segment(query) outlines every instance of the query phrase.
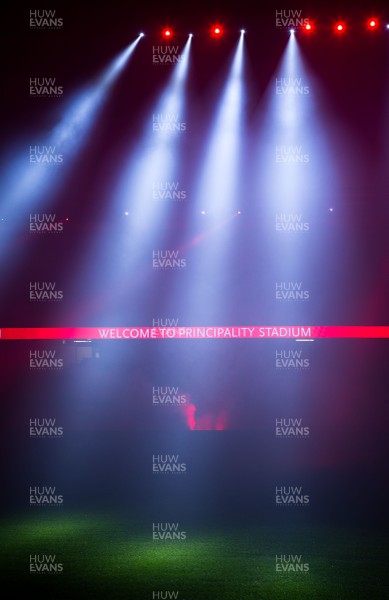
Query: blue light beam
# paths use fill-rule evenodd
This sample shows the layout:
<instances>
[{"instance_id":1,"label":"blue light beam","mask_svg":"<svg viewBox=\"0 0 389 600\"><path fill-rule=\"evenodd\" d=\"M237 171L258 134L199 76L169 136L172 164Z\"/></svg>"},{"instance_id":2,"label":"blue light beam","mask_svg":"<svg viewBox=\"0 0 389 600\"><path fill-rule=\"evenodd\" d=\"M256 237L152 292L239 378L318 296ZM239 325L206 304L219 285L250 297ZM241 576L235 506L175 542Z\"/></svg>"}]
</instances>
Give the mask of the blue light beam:
<instances>
[{"instance_id":1,"label":"blue light beam","mask_svg":"<svg viewBox=\"0 0 389 600\"><path fill-rule=\"evenodd\" d=\"M227 291L231 275L229 267L234 250L234 240L236 241L239 189L242 176L243 118L244 89L243 84L244 50L244 34L241 33L232 61L225 85L216 109L214 123L208 140L200 170L199 183L195 192L192 212L193 228L187 232L188 237L192 232L192 239L187 242L187 246L190 251L190 259L191 266L190 281L184 290L177 288L172 295L176 297L182 296L181 304L187 308L187 322L202 323L222 323L228 295ZM199 229L199 217L202 223Z\"/></svg>"},{"instance_id":2,"label":"blue light beam","mask_svg":"<svg viewBox=\"0 0 389 600\"><path fill-rule=\"evenodd\" d=\"M33 144L54 148L65 158L61 169L53 169L52 165L42 164L28 164L28 158L26 150L21 151L17 157L13 159L3 175L3 190L5 200L2 205L2 215L9 216L13 212L21 208L20 202L31 204L39 196L40 200L54 184L59 185L62 178L70 164L74 162L77 155L91 130L113 84L127 63L142 36L140 36L131 44L108 66L97 80L78 93L70 100L60 121L53 129L48 137L38 140Z\"/></svg>"},{"instance_id":3,"label":"blue light beam","mask_svg":"<svg viewBox=\"0 0 389 600\"><path fill-rule=\"evenodd\" d=\"M234 203L237 196L238 178L241 155L242 133L242 110L244 97L242 77L243 71L243 51L244 33L241 33L224 92L220 101L218 112L215 118L215 122L205 156L196 194L196 208L202 207L205 211L219 216L232 214L236 208Z\"/></svg>"},{"instance_id":4,"label":"blue light beam","mask_svg":"<svg viewBox=\"0 0 389 600\"><path fill-rule=\"evenodd\" d=\"M97 80L73 96L69 102L59 123L53 129L49 137L33 143L43 148L54 148L57 153L63 157L63 163L59 165L29 163L28 149L31 144L24 142L25 150L19 150L17 156L13 156L1 174L3 192L1 208L1 217L11 222L16 215L27 208L33 211L38 210L34 202L38 200L40 208L51 199L51 194L61 186L69 168L74 162L82 147L88 138L112 86L132 55L142 35L139 35L104 71ZM13 232L4 231L0 243L0 264L4 270L7 260L7 254L6 249ZM15 259L11 265L15 268Z\"/></svg>"},{"instance_id":5,"label":"blue light beam","mask_svg":"<svg viewBox=\"0 0 389 600\"><path fill-rule=\"evenodd\" d=\"M192 36L190 35L181 55L180 60L174 67L173 73L167 86L154 109L152 128L148 118L142 139L137 149L137 155L131 155L128 169L119 188L118 194L120 205L120 211L129 211L129 229L126 244L130 244L132 249L131 255L135 257L141 249L143 240L155 238L155 232L163 228L163 214L166 210L166 205L152 198L152 182L171 181L177 176L177 166L185 123L181 120L185 114L185 89L188 71L190 51ZM143 150L139 153L139 147Z\"/></svg>"},{"instance_id":6,"label":"blue light beam","mask_svg":"<svg viewBox=\"0 0 389 600\"><path fill-rule=\"evenodd\" d=\"M96 307L100 315L106 314L109 306L109 315L114 314L119 321L121 308L124 303L126 312L130 301L132 316L136 319L137 310L144 309L145 290L151 283L150 274L137 266L143 264L145 249L153 244L158 248L158 237L164 234L164 223L169 213L169 202L153 199L153 181L170 181L177 176L177 172L182 140L181 132L154 128L149 115L143 131L134 151L130 153L124 173L116 192L116 203L107 206L107 219L109 211L119 212L126 221L113 242L119 259L114 270L110 264L105 275L106 287L99 295ZM175 64L170 79L156 103L153 115L172 114L184 118L186 105L185 92L189 65L192 36L190 35L180 56L180 61ZM107 247L113 247L112 233L108 232L105 237L101 236L92 240L90 246L84 253L83 263L79 265L79 277L84 278L89 269L90 261L99 260L103 266ZM90 306L80 307L80 314L90 315ZM131 292L128 288L128 274L135 271L137 275L131 279ZM91 281L91 286L96 285L96 281ZM112 307L113 297L116 303ZM152 262L150 249L150 266Z\"/></svg>"}]
</instances>

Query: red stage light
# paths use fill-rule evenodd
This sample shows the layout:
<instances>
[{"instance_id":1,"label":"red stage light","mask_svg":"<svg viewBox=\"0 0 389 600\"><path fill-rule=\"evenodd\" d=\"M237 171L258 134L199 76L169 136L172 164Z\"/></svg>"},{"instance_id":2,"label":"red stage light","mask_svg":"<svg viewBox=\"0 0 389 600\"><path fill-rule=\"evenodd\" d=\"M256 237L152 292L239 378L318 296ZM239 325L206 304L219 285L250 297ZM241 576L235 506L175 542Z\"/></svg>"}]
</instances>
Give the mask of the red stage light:
<instances>
[{"instance_id":1,"label":"red stage light","mask_svg":"<svg viewBox=\"0 0 389 600\"><path fill-rule=\"evenodd\" d=\"M222 32L222 29L220 25L214 25L212 29L212 33L214 37L218 37L221 36Z\"/></svg>"},{"instance_id":2,"label":"red stage light","mask_svg":"<svg viewBox=\"0 0 389 600\"><path fill-rule=\"evenodd\" d=\"M339 23L337 24L335 29L337 33L341 33L345 31L345 25L343 23Z\"/></svg>"},{"instance_id":3,"label":"red stage light","mask_svg":"<svg viewBox=\"0 0 389 600\"><path fill-rule=\"evenodd\" d=\"M309 22L309 21L305 23L304 28L307 31L311 32L313 30L313 26L311 22Z\"/></svg>"},{"instance_id":4,"label":"red stage light","mask_svg":"<svg viewBox=\"0 0 389 600\"><path fill-rule=\"evenodd\" d=\"M164 37L168 38L172 37L172 30L169 28L165 28L163 32Z\"/></svg>"},{"instance_id":5,"label":"red stage light","mask_svg":"<svg viewBox=\"0 0 389 600\"><path fill-rule=\"evenodd\" d=\"M370 29L373 29L377 27L378 23L377 19L373 18L371 20L370 18L368 25Z\"/></svg>"}]
</instances>

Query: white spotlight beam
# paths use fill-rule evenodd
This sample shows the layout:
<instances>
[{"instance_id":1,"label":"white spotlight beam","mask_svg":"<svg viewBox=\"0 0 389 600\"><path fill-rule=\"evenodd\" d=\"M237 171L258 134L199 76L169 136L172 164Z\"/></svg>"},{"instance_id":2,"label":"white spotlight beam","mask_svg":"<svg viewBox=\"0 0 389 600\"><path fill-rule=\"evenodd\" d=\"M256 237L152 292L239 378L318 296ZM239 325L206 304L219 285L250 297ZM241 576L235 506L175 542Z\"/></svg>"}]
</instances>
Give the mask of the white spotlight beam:
<instances>
[{"instance_id":1,"label":"white spotlight beam","mask_svg":"<svg viewBox=\"0 0 389 600\"><path fill-rule=\"evenodd\" d=\"M166 202L153 199L152 194L153 181L168 181L175 177L181 142L181 132L163 131L154 131L152 122L149 116L135 152L129 156L127 168L116 192L117 202L114 207L115 213L119 209L127 222L123 232L115 240L123 259L117 265L117 269L110 269L105 276L107 284L100 298L102 303L110 304L113 290L115 298L120 305L121 296L128 295L128 282L123 280L123 272L131 273L136 267L137 263L143 261L143 254L148 244L158 244L157 238L164 234L164 221L167 217L169 207ZM180 56L180 60L175 64L170 78L155 106L152 114L177 114L183 117L185 112L185 90L189 64L192 36L190 35ZM79 267L80 277L84 277L89 268L90 261L95 259L101 252L104 256L106 244L112 244L111 234L107 234L107 238L94 238L84 257L84 264ZM144 289L150 284L150 277L140 270L132 286L138 290L131 305L133 315L141 308L145 295ZM85 313L88 317L89 308L85 306ZM112 205L107 207L107 211L112 210Z\"/></svg>"},{"instance_id":2,"label":"white spotlight beam","mask_svg":"<svg viewBox=\"0 0 389 600\"><path fill-rule=\"evenodd\" d=\"M203 169L200 175L200 182L196 195L198 199L196 204L200 203L203 208L216 214L230 214L234 209L233 205L236 194L241 148L241 138L243 91L242 77L243 65L243 46L244 34L241 32L239 42L233 60L225 89L221 99L205 156Z\"/></svg>"},{"instance_id":3,"label":"white spotlight beam","mask_svg":"<svg viewBox=\"0 0 389 600\"><path fill-rule=\"evenodd\" d=\"M61 173L66 172L66 167L72 163L96 120L97 114L101 108L111 86L120 74L141 38L139 37L131 44L109 65L95 82L73 96L70 100L62 118L50 133L48 138L40 139L36 144L50 147L56 147L57 151L64 155L64 162ZM7 214L11 206L14 210L20 208L20 202L31 203L38 196L42 198L54 182L59 183L61 179L59 171L43 165L26 165L26 150L6 168L4 179L9 181L8 189L3 189L6 200L2 207L3 213Z\"/></svg>"},{"instance_id":4,"label":"white spotlight beam","mask_svg":"<svg viewBox=\"0 0 389 600\"><path fill-rule=\"evenodd\" d=\"M152 198L152 181L169 181L175 177L180 144L182 132L161 129L154 130L148 119L140 146L145 150L139 155L130 157L130 166L120 187L118 195L123 206L123 211L129 209L132 220L130 236L134 249L138 248L138 240L151 239L156 229L161 229L161 210L162 204L158 205ZM189 58L192 36L189 36L179 61L175 66L170 80L153 111L153 115L158 115L171 117L173 125L176 119L182 120L185 112L185 86L187 78L189 63Z\"/></svg>"},{"instance_id":5,"label":"white spotlight beam","mask_svg":"<svg viewBox=\"0 0 389 600\"><path fill-rule=\"evenodd\" d=\"M3 199L1 209L1 216L11 220L20 210L30 206L36 211L35 201L39 198L39 203L41 207L50 200L50 191L60 187L68 171L68 167L73 163L83 144L87 140L91 130L113 84L129 60L142 36L140 34L119 56L115 58L96 81L79 92L71 98L59 123L53 129L47 138L34 141L34 145L55 148L57 153L63 156L63 165L57 168L46 164L29 164L28 149L31 144L27 142L23 151L8 164L2 174L3 188ZM0 259L0 264L6 261L6 247L8 243L8 237L5 233L2 237L0 245L0 255L5 260Z\"/></svg>"},{"instance_id":6,"label":"white spotlight beam","mask_svg":"<svg viewBox=\"0 0 389 600\"><path fill-rule=\"evenodd\" d=\"M173 296L185 293L181 304L187 307L187 318L189 322L216 322L222 317L225 304L226 283L231 275L228 271L229 260L233 252L234 224L238 209L237 202L241 169L242 139L243 135L242 110L244 98L243 81L244 47L244 34L241 33L232 61L229 73L217 107L214 122L204 155L193 207L193 221L197 227L199 215L204 214L204 231L194 233L192 241L189 245L193 257L190 283L184 291L177 289Z\"/></svg>"}]
</instances>

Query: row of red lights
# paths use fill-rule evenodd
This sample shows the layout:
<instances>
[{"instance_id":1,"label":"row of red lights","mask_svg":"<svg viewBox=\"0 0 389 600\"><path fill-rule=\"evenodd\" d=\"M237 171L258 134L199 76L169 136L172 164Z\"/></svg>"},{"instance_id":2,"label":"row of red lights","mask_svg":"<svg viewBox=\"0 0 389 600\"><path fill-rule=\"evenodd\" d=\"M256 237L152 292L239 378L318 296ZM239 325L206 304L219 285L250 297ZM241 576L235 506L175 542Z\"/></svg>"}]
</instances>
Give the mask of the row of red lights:
<instances>
[{"instance_id":1,"label":"row of red lights","mask_svg":"<svg viewBox=\"0 0 389 600\"><path fill-rule=\"evenodd\" d=\"M223 30L222 26L218 24L212 27L210 31L211 35L215 37L219 37L223 35ZM379 20L376 18L370 18L367 22L367 28L371 30L377 29L379 26ZM334 27L335 32L340 33L345 31L347 27L345 21L340 21L335 24ZM314 22L306 20L304 25L302 29L308 32L314 31L315 27ZM167 26L163 31L162 34L165 38L169 38L173 37L173 30ZM388 24L385 28L389 28ZM244 33L244 29L240 31Z\"/></svg>"},{"instance_id":2,"label":"row of red lights","mask_svg":"<svg viewBox=\"0 0 389 600\"><path fill-rule=\"evenodd\" d=\"M372 30L377 29L379 25L379 22L377 18L372 18L368 20L367 24L366 24L368 29ZM346 26L345 22L341 21L342 22L337 22L334 26L334 30L339 33L343 32L346 30ZM303 27L304 30L309 32L314 30L314 23L307 20Z\"/></svg>"},{"instance_id":3,"label":"row of red lights","mask_svg":"<svg viewBox=\"0 0 389 600\"><path fill-rule=\"evenodd\" d=\"M218 37L222 35L223 31L222 27L219 25L214 25L211 30L211 34L216 37ZM171 28L165 28L163 31L163 35L168 38L173 36L173 32Z\"/></svg>"}]
</instances>

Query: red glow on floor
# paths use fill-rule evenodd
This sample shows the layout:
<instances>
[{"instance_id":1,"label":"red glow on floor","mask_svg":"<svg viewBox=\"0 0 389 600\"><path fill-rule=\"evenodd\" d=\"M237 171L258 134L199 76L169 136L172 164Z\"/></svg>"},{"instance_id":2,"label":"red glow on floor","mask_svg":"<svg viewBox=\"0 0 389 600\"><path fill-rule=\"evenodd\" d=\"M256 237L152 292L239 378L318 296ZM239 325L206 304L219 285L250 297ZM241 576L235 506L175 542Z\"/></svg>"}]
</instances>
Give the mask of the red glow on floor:
<instances>
[{"instance_id":1,"label":"red glow on floor","mask_svg":"<svg viewBox=\"0 0 389 600\"><path fill-rule=\"evenodd\" d=\"M187 423L190 430L194 430L196 425L195 415L196 409L196 408L193 404L189 404L187 408Z\"/></svg>"},{"instance_id":2,"label":"red glow on floor","mask_svg":"<svg viewBox=\"0 0 389 600\"><path fill-rule=\"evenodd\" d=\"M224 411L217 416L216 422L216 426L215 429L219 431L221 430L225 430L227 427L228 418L227 417L227 413Z\"/></svg>"},{"instance_id":3,"label":"red glow on floor","mask_svg":"<svg viewBox=\"0 0 389 600\"><path fill-rule=\"evenodd\" d=\"M207 413L200 416L196 415L197 407L188 400L186 403L180 406L180 410L184 417L186 424L190 430L205 431L215 430L220 431L225 430L227 426L227 414L224 410L216 415Z\"/></svg>"}]
</instances>

